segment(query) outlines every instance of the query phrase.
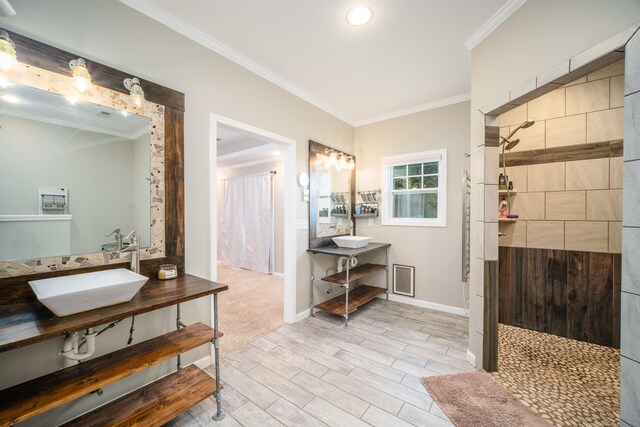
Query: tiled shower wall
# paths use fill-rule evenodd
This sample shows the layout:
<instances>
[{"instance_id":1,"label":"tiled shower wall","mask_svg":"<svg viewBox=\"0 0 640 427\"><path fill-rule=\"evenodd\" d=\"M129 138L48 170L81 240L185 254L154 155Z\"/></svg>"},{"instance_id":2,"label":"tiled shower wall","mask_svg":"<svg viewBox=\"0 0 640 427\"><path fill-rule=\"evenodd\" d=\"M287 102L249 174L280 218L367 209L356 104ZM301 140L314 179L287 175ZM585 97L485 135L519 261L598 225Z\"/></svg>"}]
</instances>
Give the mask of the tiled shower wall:
<instances>
[{"instance_id":1,"label":"tiled shower wall","mask_svg":"<svg viewBox=\"0 0 640 427\"><path fill-rule=\"evenodd\" d=\"M517 222L501 222L498 229L507 234L499 239L500 246L620 253L622 225L622 189L623 157L605 158L508 167L507 174L517 193L511 195L511 212L520 216ZM535 124L529 128L520 130L512 139L520 138L520 142L511 152L517 152L624 139L624 61L619 61L589 75L507 112L499 116L500 134L505 137L518 125L527 120L535 120ZM499 199L494 207L498 209Z\"/></svg>"}]
</instances>

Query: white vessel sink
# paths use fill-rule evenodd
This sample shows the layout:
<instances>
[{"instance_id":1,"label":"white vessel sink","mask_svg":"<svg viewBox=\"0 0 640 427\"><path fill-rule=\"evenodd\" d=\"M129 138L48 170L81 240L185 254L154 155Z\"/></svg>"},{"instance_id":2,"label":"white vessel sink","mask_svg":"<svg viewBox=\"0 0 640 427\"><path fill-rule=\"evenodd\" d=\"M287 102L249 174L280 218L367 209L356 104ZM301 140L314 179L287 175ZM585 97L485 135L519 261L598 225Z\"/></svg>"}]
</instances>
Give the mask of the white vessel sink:
<instances>
[{"instance_id":1,"label":"white vessel sink","mask_svg":"<svg viewBox=\"0 0 640 427\"><path fill-rule=\"evenodd\" d=\"M340 237L334 237L333 240L339 247L348 248L353 248L353 249L366 247L372 239L371 237L355 236L342 236Z\"/></svg>"},{"instance_id":2,"label":"white vessel sink","mask_svg":"<svg viewBox=\"0 0 640 427\"><path fill-rule=\"evenodd\" d=\"M98 308L130 301L143 285L147 282L148 278L127 269L114 269L41 280L29 281L30 285L40 302L53 312L57 316L61 317Z\"/></svg>"}]
</instances>

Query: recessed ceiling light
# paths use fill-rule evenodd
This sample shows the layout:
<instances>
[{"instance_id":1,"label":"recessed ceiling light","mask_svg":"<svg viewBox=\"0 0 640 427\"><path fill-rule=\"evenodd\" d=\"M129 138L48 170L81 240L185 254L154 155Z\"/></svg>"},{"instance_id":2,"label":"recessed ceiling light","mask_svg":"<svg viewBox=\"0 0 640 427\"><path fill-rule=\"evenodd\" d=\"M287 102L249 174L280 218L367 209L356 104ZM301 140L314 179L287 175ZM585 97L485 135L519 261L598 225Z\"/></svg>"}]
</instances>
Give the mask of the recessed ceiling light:
<instances>
[{"instance_id":1,"label":"recessed ceiling light","mask_svg":"<svg viewBox=\"0 0 640 427\"><path fill-rule=\"evenodd\" d=\"M372 16L372 11L369 7L365 6L358 6L349 10L347 14L347 21L351 24L355 26L359 26L367 24L371 20Z\"/></svg>"},{"instance_id":2,"label":"recessed ceiling light","mask_svg":"<svg viewBox=\"0 0 640 427\"><path fill-rule=\"evenodd\" d=\"M5 101L11 103L20 103L21 101L21 99L13 95L2 95L1 99L2 98Z\"/></svg>"}]
</instances>

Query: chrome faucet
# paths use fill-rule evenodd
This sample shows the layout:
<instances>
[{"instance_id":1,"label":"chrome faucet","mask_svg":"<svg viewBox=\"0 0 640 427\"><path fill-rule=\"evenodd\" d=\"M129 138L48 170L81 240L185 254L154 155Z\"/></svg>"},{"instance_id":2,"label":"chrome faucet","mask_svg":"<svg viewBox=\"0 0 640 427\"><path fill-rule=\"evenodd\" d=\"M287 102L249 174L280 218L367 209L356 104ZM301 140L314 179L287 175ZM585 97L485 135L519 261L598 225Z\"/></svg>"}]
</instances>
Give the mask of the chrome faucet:
<instances>
[{"instance_id":1,"label":"chrome faucet","mask_svg":"<svg viewBox=\"0 0 640 427\"><path fill-rule=\"evenodd\" d=\"M113 232L106 236L107 237L114 235L114 241L102 244L102 251L108 251L113 250L117 251L122 249L123 243L123 236L120 231L122 229L117 229L113 231Z\"/></svg>"},{"instance_id":2,"label":"chrome faucet","mask_svg":"<svg viewBox=\"0 0 640 427\"><path fill-rule=\"evenodd\" d=\"M130 245L125 248L120 248L117 253L124 253L131 252L131 258L130 267L131 271L140 274L140 247L139 238L137 233L134 229L123 239L125 240L130 239Z\"/></svg>"}]
</instances>

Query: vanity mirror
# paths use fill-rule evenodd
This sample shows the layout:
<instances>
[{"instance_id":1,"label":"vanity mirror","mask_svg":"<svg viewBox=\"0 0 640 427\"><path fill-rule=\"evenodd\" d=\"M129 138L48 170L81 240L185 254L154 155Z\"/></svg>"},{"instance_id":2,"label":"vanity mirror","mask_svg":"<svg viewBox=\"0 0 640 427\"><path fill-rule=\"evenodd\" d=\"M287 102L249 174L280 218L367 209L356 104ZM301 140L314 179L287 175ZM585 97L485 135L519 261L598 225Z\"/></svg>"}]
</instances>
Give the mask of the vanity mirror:
<instances>
[{"instance_id":1,"label":"vanity mirror","mask_svg":"<svg viewBox=\"0 0 640 427\"><path fill-rule=\"evenodd\" d=\"M351 155L316 142L309 140L309 175L310 207L309 248L315 248L333 245L332 237L355 234L355 227L352 214L355 198L355 157Z\"/></svg>"},{"instance_id":2,"label":"vanity mirror","mask_svg":"<svg viewBox=\"0 0 640 427\"><path fill-rule=\"evenodd\" d=\"M78 269L92 271L120 267L129 260L129 254L118 252L119 239L108 234L119 228L123 236L135 229L142 238L141 271L144 275L156 275L159 264L174 263L181 275L184 271L184 94L142 79L137 79L145 94L136 103L122 82L132 75L85 58L84 63L91 74L91 84L82 92L74 80L69 64L79 56L9 31L17 52L17 63L5 74L0 99L0 255L0 285L19 285L30 280L73 273ZM28 224L9 224L12 222L30 222L37 232L21 230Z\"/></svg>"},{"instance_id":3,"label":"vanity mirror","mask_svg":"<svg viewBox=\"0 0 640 427\"><path fill-rule=\"evenodd\" d=\"M138 230L142 248L151 247L150 136L151 118L93 103L73 101L64 96L23 85L13 85L5 89L0 100L0 260L16 260L114 251L122 247L121 235L133 230ZM116 228L122 231L108 237Z\"/></svg>"}]
</instances>

